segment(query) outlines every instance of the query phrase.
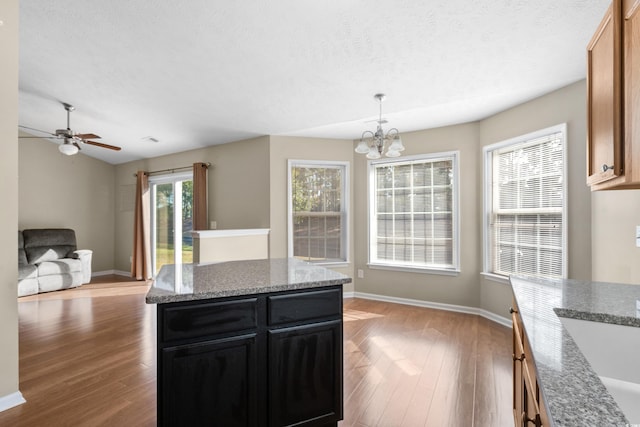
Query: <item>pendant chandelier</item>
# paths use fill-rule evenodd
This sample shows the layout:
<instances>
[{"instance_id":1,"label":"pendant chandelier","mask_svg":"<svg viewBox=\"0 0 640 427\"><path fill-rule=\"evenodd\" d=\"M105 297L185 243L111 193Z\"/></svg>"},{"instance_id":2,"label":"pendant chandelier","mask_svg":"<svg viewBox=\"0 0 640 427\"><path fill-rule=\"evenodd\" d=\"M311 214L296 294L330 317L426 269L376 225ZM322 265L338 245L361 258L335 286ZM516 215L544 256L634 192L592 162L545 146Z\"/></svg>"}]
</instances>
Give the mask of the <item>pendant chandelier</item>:
<instances>
[{"instance_id":1,"label":"pendant chandelier","mask_svg":"<svg viewBox=\"0 0 640 427\"><path fill-rule=\"evenodd\" d=\"M401 152L405 149L400 138L399 131L395 128L390 129L385 133L381 125L387 123L387 120L382 118L382 103L385 98L385 94L376 94L373 98L379 102L379 119L375 121L378 123L375 133L368 130L363 132L360 140L355 150L357 153L366 154L367 159L379 159L382 155L386 148L385 156L390 157L399 157Z\"/></svg>"}]
</instances>

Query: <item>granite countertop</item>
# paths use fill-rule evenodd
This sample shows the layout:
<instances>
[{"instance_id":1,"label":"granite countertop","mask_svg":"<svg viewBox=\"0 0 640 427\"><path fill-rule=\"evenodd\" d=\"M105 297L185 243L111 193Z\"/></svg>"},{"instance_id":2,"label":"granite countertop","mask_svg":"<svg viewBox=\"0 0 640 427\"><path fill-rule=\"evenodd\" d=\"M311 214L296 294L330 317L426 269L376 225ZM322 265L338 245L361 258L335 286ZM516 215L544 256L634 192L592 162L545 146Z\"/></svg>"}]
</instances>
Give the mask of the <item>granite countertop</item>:
<instances>
[{"instance_id":1,"label":"granite countertop","mask_svg":"<svg viewBox=\"0 0 640 427\"><path fill-rule=\"evenodd\" d=\"M146 302L150 304L197 300L275 292L339 285L352 282L350 277L323 267L292 258L287 259L275 259L236 261L210 264L189 264L167 265L162 267L146 297Z\"/></svg>"},{"instance_id":2,"label":"granite countertop","mask_svg":"<svg viewBox=\"0 0 640 427\"><path fill-rule=\"evenodd\" d=\"M532 350L535 368L539 379L542 394L553 425L559 427L588 426L626 426L628 422L622 412L557 316L623 325L640 327L640 316L635 303L640 299L640 286L575 280L549 280L527 277L511 277L510 281L526 335Z\"/></svg>"}]
</instances>

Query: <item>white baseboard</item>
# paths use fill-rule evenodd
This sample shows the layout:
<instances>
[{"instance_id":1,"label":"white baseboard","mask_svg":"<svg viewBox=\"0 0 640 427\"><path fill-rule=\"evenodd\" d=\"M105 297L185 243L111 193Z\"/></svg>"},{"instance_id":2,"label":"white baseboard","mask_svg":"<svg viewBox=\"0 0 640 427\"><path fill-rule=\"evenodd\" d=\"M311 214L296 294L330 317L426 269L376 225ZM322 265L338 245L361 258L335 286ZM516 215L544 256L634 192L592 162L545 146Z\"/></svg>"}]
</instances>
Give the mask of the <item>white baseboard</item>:
<instances>
[{"instance_id":1,"label":"white baseboard","mask_svg":"<svg viewBox=\"0 0 640 427\"><path fill-rule=\"evenodd\" d=\"M353 292L351 297L408 305L434 309L470 314L477 315L510 328L512 325L511 320L483 309L472 307L441 303L419 300L374 294L359 292Z\"/></svg>"},{"instance_id":2,"label":"white baseboard","mask_svg":"<svg viewBox=\"0 0 640 427\"><path fill-rule=\"evenodd\" d=\"M104 271L92 272L91 277L96 277L108 275L117 275L121 276L130 277L131 273L129 272L122 271L118 270L106 270Z\"/></svg>"},{"instance_id":3,"label":"white baseboard","mask_svg":"<svg viewBox=\"0 0 640 427\"><path fill-rule=\"evenodd\" d=\"M27 402L19 391L10 394L5 396L0 397L0 412L1 412L24 403Z\"/></svg>"}]
</instances>

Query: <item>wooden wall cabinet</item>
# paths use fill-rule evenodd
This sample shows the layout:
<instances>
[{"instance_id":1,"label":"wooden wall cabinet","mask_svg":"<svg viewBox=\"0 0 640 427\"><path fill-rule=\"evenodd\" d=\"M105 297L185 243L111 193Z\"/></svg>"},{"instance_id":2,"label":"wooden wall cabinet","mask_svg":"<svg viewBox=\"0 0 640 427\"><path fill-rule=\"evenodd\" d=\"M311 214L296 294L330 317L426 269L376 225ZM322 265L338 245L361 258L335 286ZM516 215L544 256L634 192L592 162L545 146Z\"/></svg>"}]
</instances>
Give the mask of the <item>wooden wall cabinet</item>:
<instances>
[{"instance_id":1,"label":"wooden wall cabinet","mask_svg":"<svg viewBox=\"0 0 640 427\"><path fill-rule=\"evenodd\" d=\"M205 300L157 304L158 332L158 426L223 426L227 427L336 426L343 416L343 401L342 286Z\"/></svg>"},{"instance_id":2,"label":"wooden wall cabinet","mask_svg":"<svg viewBox=\"0 0 640 427\"><path fill-rule=\"evenodd\" d=\"M518 427L543 426L549 426L548 416L546 411L546 407L540 391L533 361L532 352L523 329L521 320L514 300L511 311L512 315L513 331L513 407L514 425Z\"/></svg>"},{"instance_id":3,"label":"wooden wall cabinet","mask_svg":"<svg viewBox=\"0 0 640 427\"><path fill-rule=\"evenodd\" d=\"M613 0L587 48L587 184L594 190L640 188L640 0Z\"/></svg>"}]
</instances>

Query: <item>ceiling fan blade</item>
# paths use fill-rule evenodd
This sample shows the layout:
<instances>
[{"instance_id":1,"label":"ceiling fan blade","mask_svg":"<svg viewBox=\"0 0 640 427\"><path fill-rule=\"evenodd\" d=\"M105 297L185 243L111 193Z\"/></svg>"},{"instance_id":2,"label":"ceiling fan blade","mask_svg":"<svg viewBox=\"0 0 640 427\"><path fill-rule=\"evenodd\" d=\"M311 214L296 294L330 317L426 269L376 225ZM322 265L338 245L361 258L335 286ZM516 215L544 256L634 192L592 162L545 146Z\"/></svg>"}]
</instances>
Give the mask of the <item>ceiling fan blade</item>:
<instances>
[{"instance_id":1,"label":"ceiling fan blade","mask_svg":"<svg viewBox=\"0 0 640 427\"><path fill-rule=\"evenodd\" d=\"M30 130L39 132L50 135L54 137L56 137L56 135L50 132L38 129L20 125L18 127L22 129ZM21 138L25 138L27 137L23 137Z\"/></svg>"},{"instance_id":2,"label":"ceiling fan blade","mask_svg":"<svg viewBox=\"0 0 640 427\"><path fill-rule=\"evenodd\" d=\"M88 134L75 134L74 136L81 139L85 140L88 139L101 139L101 137L97 135L90 133L86 133Z\"/></svg>"},{"instance_id":3,"label":"ceiling fan blade","mask_svg":"<svg viewBox=\"0 0 640 427\"><path fill-rule=\"evenodd\" d=\"M84 140L84 143L87 144L116 151L120 151L121 149L121 147L119 147L102 143L88 140Z\"/></svg>"},{"instance_id":4,"label":"ceiling fan blade","mask_svg":"<svg viewBox=\"0 0 640 427\"><path fill-rule=\"evenodd\" d=\"M19 139L59 139L54 136L18 136Z\"/></svg>"},{"instance_id":5,"label":"ceiling fan blade","mask_svg":"<svg viewBox=\"0 0 640 427\"><path fill-rule=\"evenodd\" d=\"M72 144L78 148L78 150L81 150L80 144L79 144L76 142L75 142Z\"/></svg>"}]
</instances>

